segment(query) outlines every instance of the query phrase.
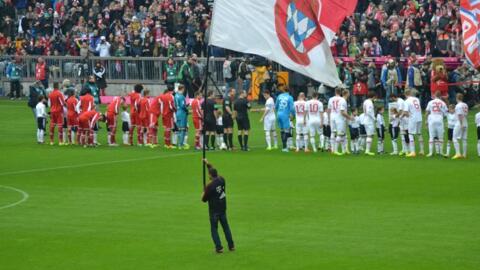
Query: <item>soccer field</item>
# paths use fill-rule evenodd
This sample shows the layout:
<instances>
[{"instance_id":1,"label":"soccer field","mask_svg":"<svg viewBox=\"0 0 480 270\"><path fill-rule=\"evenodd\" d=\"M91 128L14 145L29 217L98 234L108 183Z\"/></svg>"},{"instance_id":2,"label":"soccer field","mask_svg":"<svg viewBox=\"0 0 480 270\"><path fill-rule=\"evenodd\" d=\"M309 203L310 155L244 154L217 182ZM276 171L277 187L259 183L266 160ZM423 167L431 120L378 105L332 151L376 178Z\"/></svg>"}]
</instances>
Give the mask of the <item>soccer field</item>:
<instances>
[{"instance_id":1,"label":"soccer field","mask_svg":"<svg viewBox=\"0 0 480 270\"><path fill-rule=\"evenodd\" d=\"M200 152L132 147L110 148L106 146L85 149L77 146L59 146L37 145L35 141L35 121L26 103L1 100L0 109L0 270L39 269L272 269L456 269L480 269L480 160L476 154L476 136L471 112L470 122L469 159L463 160L419 157L415 159L387 156L351 156L335 157L326 153L315 154L270 152L263 150L264 138L259 113L251 113L253 130L250 142L252 152L208 152L208 158L227 180L228 216L238 251L215 255L210 233L207 205L200 202L202 187ZM104 127L100 132L101 143L106 144L106 132ZM390 152L390 141L387 135L386 149ZM193 135L188 139L193 145Z\"/></svg>"}]
</instances>

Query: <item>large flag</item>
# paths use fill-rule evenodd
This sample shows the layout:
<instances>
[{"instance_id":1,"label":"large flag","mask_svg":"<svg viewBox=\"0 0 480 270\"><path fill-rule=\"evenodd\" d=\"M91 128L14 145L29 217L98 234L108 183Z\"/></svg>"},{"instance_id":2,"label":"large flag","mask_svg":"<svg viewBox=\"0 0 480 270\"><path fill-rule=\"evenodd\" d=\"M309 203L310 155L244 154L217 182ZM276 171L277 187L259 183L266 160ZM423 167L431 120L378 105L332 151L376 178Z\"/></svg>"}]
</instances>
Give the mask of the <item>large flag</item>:
<instances>
[{"instance_id":1,"label":"large flag","mask_svg":"<svg viewBox=\"0 0 480 270\"><path fill-rule=\"evenodd\" d=\"M480 19L480 0L461 0L460 6L461 4L460 12L462 24L462 30L464 45L464 50L467 61L474 67L477 68L480 66L480 50L479 52L480 27L479 23Z\"/></svg>"},{"instance_id":2,"label":"large flag","mask_svg":"<svg viewBox=\"0 0 480 270\"><path fill-rule=\"evenodd\" d=\"M215 0L210 40L210 44L237 51L260 55L276 62L290 69L301 73L327 85L334 87L340 84L334 60L330 50L331 43L345 17L353 13L356 6L357 0Z\"/></svg>"}]
</instances>

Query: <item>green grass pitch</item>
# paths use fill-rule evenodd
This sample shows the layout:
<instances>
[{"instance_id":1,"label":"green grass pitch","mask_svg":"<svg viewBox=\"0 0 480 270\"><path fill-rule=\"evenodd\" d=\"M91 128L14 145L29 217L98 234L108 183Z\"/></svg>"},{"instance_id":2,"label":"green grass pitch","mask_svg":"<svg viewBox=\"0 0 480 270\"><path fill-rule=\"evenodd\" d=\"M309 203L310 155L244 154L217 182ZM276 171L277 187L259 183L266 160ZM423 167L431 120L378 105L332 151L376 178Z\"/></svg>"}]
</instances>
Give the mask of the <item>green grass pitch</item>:
<instances>
[{"instance_id":1,"label":"green grass pitch","mask_svg":"<svg viewBox=\"0 0 480 270\"><path fill-rule=\"evenodd\" d=\"M356 156L334 157L325 153L314 154L270 152L263 151L264 139L259 113L252 113L251 153L208 152L208 157L227 181L228 216L238 251L216 256L210 235L207 206L200 202L202 185L200 152L129 147L85 149L73 146L64 147L35 144L35 123L31 112L24 102L13 102L2 100L0 106L0 270L63 269L115 270L146 269L428 269L441 270L480 269L480 160L476 154L476 137L471 112L469 158L458 161L420 157L412 160L387 156L376 157ZM28 200L9 208L4 207L21 200L25 195L21 191L28 193ZM106 134L104 128L100 132L101 143L105 144ZM391 151L388 138L386 151Z\"/></svg>"}]
</instances>

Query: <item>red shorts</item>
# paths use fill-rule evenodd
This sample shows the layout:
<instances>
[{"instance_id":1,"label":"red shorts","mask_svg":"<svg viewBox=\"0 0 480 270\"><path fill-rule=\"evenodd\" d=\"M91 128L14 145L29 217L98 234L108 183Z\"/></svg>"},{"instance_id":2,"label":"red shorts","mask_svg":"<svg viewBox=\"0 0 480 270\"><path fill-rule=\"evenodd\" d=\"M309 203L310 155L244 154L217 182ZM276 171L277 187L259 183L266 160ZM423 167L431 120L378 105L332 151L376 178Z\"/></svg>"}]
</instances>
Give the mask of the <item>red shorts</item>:
<instances>
[{"instance_id":1,"label":"red shorts","mask_svg":"<svg viewBox=\"0 0 480 270\"><path fill-rule=\"evenodd\" d=\"M110 127L116 127L117 121L117 116L113 113L107 113L107 126Z\"/></svg>"},{"instance_id":2,"label":"red shorts","mask_svg":"<svg viewBox=\"0 0 480 270\"><path fill-rule=\"evenodd\" d=\"M194 129L195 128L197 130L202 130L203 125L202 120L201 118L193 118Z\"/></svg>"},{"instance_id":3,"label":"red shorts","mask_svg":"<svg viewBox=\"0 0 480 270\"><path fill-rule=\"evenodd\" d=\"M89 120L86 118L80 118L79 121L79 129L89 129Z\"/></svg>"},{"instance_id":4,"label":"red shorts","mask_svg":"<svg viewBox=\"0 0 480 270\"><path fill-rule=\"evenodd\" d=\"M151 120L147 117L145 118L139 118L139 122L138 126L140 127L147 128L149 127L149 120Z\"/></svg>"},{"instance_id":5,"label":"red shorts","mask_svg":"<svg viewBox=\"0 0 480 270\"><path fill-rule=\"evenodd\" d=\"M130 115L131 125L132 126L136 126L140 125L140 121L137 113L133 113Z\"/></svg>"},{"instance_id":6,"label":"red shorts","mask_svg":"<svg viewBox=\"0 0 480 270\"><path fill-rule=\"evenodd\" d=\"M173 117L162 117L163 126L166 130L167 128L169 129L173 129L174 125L174 121Z\"/></svg>"},{"instance_id":7,"label":"red shorts","mask_svg":"<svg viewBox=\"0 0 480 270\"><path fill-rule=\"evenodd\" d=\"M157 127L158 127L158 121L159 115L154 113L151 113L150 116L150 126Z\"/></svg>"},{"instance_id":8,"label":"red shorts","mask_svg":"<svg viewBox=\"0 0 480 270\"><path fill-rule=\"evenodd\" d=\"M71 127L78 126L79 124L78 115L68 115L67 118L67 126Z\"/></svg>"},{"instance_id":9,"label":"red shorts","mask_svg":"<svg viewBox=\"0 0 480 270\"><path fill-rule=\"evenodd\" d=\"M51 121L51 125L57 124L58 125L62 125L63 127L64 119L63 112L52 112L50 115Z\"/></svg>"}]
</instances>

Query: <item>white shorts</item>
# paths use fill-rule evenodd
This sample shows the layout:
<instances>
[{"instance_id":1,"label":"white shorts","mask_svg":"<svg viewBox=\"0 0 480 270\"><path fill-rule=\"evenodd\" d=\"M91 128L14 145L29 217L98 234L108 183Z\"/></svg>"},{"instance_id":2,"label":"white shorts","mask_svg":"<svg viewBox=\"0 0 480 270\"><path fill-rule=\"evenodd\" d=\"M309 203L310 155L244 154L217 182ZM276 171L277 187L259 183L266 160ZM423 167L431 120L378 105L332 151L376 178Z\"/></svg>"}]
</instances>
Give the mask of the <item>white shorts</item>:
<instances>
[{"instance_id":1,"label":"white shorts","mask_svg":"<svg viewBox=\"0 0 480 270\"><path fill-rule=\"evenodd\" d=\"M268 119L264 119L264 130L267 131L272 131L276 130L276 120L275 118L272 118Z\"/></svg>"},{"instance_id":2,"label":"white shorts","mask_svg":"<svg viewBox=\"0 0 480 270\"><path fill-rule=\"evenodd\" d=\"M310 135L310 136L314 136L318 134L318 135L323 134L323 128L322 130L320 121L309 121L308 123L308 127Z\"/></svg>"},{"instance_id":3,"label":"white shorts","mask_svg":"<svg viewBox=\"0 0 480 270\"><path fill-rule=\"evenodd\" d=\"M296 134L300 134L304 135L307 134L307 128L306 124L302 123L296 123Z\"/></svg>"},{"instance_id":4,"label":"white shorts","mask_svg":"<svg viewBox=\"0 0 480 270\"><path fill-rule=\"evenodd\" d=\"M345 119L341 118L335 118L337 119L333 119L333 121L332 121L334 125L332 127L332 132L336 132L337 135L346 135L346 123Z\"/></svg>"},{"instance_id":5,"label":"white shorts","mask_svg":"<svg viewBox=\"0 0 480 270\"><path fill-rule=\"evenodd\" d=\"M454 129L453 130L453 139L462 140L466 140L467 138L468 130L468 126L465 126L462 128L461 129L459 125L455 125Z\"/></svg>"},{"instance_id":6,"label":"white shorts","mask_svg":"<svg viewBox=\"0 0 480 270\"><path fill-rule=\"evenodd\" d=\"M422 123L421 121L415 122L417 121L409 121L408 124L408 133L412 135L420 135L422 130Z\"/></svg>"},{"instance_id":7,"label":"white shorts","mask_svg":"<svg viewBox=\"0 0 480 270\"><path fill-rule=\"evenodd\" d=\"M366 135L369 136L374 136L376 129L375 130L375 125L372 123L366 123L364 124Z\"/></svg>"},{"instance_id":8,"label":"white shorts","mask_svg":"<svg viewBox=\"0 0 480 270\"><path fill-rule=\"evenodd\" d=\"M431 121L428 123L429 135L430 141L433 141L434 138L436 138L440 141L443 141L444 137L444 123L441 121Z\"/></svg>"}]
</instances>

